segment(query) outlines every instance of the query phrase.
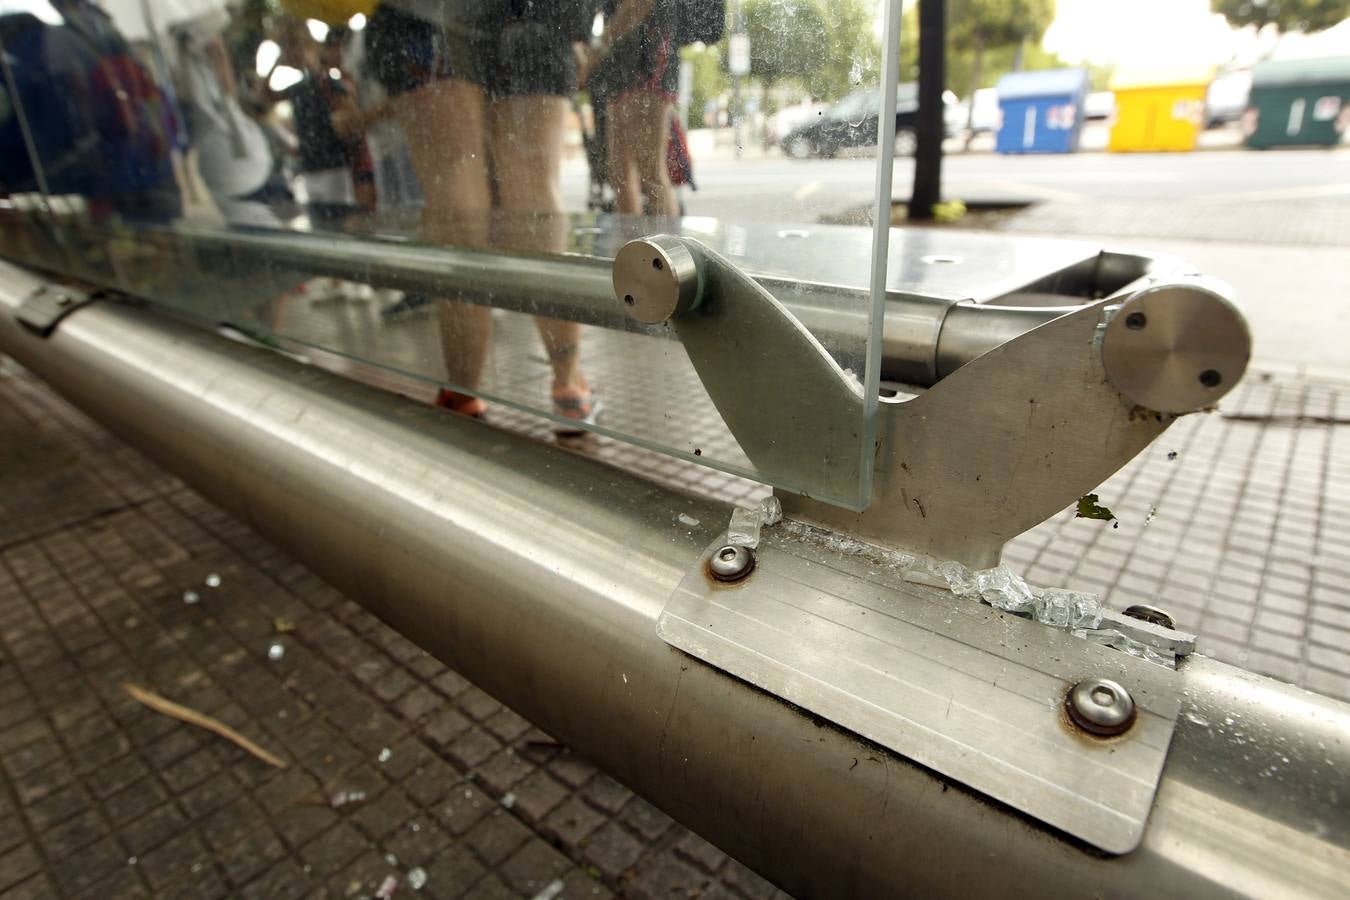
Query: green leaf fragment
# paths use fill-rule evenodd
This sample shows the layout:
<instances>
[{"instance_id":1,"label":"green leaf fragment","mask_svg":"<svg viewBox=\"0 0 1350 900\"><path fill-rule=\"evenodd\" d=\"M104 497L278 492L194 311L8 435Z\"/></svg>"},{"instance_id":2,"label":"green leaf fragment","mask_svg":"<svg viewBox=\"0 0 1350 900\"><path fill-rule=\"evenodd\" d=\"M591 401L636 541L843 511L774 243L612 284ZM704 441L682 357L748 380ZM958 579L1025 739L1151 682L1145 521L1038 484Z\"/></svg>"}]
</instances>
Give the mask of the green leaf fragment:
<instances>
[{"instance_id":1,"label":"green leaf fragment","mask_svg":"<svg viewBox=\"0 0 1350 900\"><path fill-rule=\"evenodd\" d=\"M1116 517L1109 508L1100 505L1098 493L1089 493L1080 498L1077 503L1075 517L1106 521L1114 521Z\"/></svg>"}]
</instances>

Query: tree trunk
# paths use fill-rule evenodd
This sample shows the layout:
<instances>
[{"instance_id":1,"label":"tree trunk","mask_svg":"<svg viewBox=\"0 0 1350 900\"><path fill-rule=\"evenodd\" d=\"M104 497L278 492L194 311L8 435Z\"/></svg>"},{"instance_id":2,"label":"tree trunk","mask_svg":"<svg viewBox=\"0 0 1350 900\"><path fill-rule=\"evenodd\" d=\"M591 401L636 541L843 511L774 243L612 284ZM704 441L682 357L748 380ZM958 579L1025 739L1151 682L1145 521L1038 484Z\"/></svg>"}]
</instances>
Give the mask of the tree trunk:
<instances>
[{"instance_id":1,"label":"tree trunk","mask_svg":"<svg viewBox=\"0 0 1350 900\"><path fill-rule=\"evenodd\" d=\"M963 150L968 151L974 137L975 97L976 92L980 87L982 75L982 66L984 50L984 40L982 35L977 35L973 49L972 71L971 75L970 86L967 97L967 119L965 125L966 131Z\"/></svg>"},{"instance_id":2,"label":"tree trunk","mask_svg":"<svg viewBox=\"0 0 1350 900\"><path fill-rule=\"evenodd\" d=\"M913 188L908 213L909 220L930 221L934 215L934 207L940 199L942 145L945 131L943 98L945 66L945 0L919 0L919 71L916 156Z\"/></svg>"}]
</instances>

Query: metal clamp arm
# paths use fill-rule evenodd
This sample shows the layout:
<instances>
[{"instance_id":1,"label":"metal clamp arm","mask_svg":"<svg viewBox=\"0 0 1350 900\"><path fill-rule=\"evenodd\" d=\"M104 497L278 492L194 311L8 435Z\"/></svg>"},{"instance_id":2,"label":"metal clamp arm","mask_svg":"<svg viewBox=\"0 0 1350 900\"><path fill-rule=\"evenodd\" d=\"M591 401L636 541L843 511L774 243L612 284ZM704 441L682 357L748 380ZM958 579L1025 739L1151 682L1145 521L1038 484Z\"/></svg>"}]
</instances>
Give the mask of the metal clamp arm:
<instances>
[{"instance_id":1,"label":"metal clamp arm","mask_svg":"<svg viewBox=\"0 0 1350 900\"><path fill-rule=\"evenodd\" d=\"M666 234L628 243L614 259L614 291L632 317L647 324L668 323L683 345L704 386L734 436L753 463L780 482L825 486L838 496L856 491L861 461L859 442L863 418L863 389L857 377L841 368L826 350L783 304L729 261L695 241Z\"/></svg>"}]
</instances>

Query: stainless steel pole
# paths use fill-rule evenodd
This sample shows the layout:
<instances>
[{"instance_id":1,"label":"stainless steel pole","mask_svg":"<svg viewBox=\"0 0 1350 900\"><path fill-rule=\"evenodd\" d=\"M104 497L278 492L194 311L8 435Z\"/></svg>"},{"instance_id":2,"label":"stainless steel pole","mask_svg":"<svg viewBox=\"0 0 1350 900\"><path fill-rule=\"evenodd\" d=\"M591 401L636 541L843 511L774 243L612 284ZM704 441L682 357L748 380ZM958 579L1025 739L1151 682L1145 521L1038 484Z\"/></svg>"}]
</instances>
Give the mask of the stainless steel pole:
<instances>
[{"instance_id":1,"label":"stainless steel pole","mask_svg":"<svg viewBox=\"0 0 1350 900\"><path fill-rule=\"evenodd\" d=\"M142 309L100 302L75 310L45 339L16 322L13 309L40 281L27 273L0 263L0 349L416 642L710 840L800 897L985 896L1342 896L1350 863L1350 814L1344 773L1350 770L1350 707L1196 656L1182 664L1183 708L1143 845L1127 856L1109 858L672 649L655 634L655 619L682 576L728 521L729 506L667 489L589 459L404 400L270 353L245 348Z\"/></svg>"},{"instance_id":2,"label":"stainless steel pole","mask_svg":"<svg viewBox=\"0 0 1350 900\"><path fill-rule=\"evenodd\" d=\"M174 249L176 258L163 264L182 267L189 258L204 272L289 271L298 278L319 275L440 296L449 293L460 299L524 313L559 318L612 329L665 335L665 328L637 325L614 300L610 261L583 257L521 255L451 247L432 247L387 241L347 240L329 236L175 227L137 229L145 245ZM988 350L1066 312L1070 307L1006 307L987 314L983 305L962 306L961 327L971 334L950 337L941 370L937 363L940 339L946 338L948 312L957 307L952 299L891 292L886 300L881 378L925 387ZM756 280L788 306L804 325L828 346L862 347L867 336L866 291L757 275Z\"/></svg>"}]
</instances>

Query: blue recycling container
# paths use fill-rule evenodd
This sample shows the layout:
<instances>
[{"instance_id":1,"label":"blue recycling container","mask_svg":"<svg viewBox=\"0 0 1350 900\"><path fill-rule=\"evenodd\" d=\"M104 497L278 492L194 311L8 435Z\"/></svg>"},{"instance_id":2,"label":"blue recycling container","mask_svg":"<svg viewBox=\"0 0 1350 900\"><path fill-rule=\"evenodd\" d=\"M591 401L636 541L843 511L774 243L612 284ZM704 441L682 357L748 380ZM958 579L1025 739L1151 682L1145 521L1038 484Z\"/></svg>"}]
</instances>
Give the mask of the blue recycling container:
<instances>
[{"instance_id":1,"label":"blue recycling container","mask_svg":"<svg viewBox=\"0 0 1350 900\"><path fill-rule=\"evenodd\" d=\"M1003 154L1024 153L1068 153L1077 149L1084 116L1084 104L1089 84L1088 73L1082 69L1057 69L1043 71L1011 73L1002 77L996 87L1000 110L1000 121L996 141L996 150Z\"/></svg>"}]
</instances>

